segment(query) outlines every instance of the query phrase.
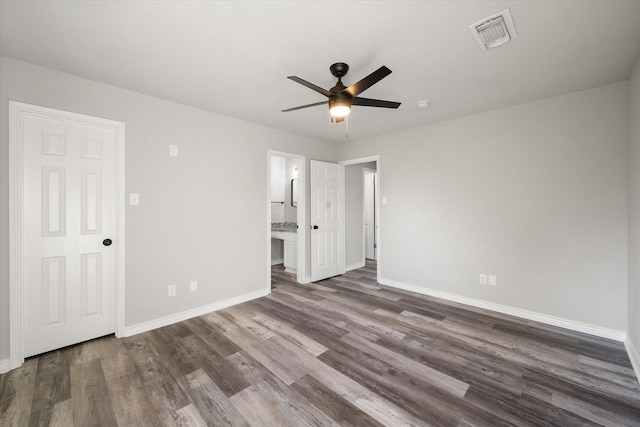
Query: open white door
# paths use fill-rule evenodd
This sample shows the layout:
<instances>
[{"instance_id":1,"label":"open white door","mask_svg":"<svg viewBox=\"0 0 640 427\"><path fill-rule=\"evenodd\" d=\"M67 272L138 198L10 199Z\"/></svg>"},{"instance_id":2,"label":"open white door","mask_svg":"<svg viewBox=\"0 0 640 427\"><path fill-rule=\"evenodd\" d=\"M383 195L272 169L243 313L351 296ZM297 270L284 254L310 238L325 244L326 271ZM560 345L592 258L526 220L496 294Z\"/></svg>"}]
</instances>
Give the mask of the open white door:
<instances>
[{"instance_id":1,"label":"open white door","mask_svg":"<svg viewBox=\"0 0 640 427\"><path fill-rule=\"evenodd\" d=\"M311 197L310 204L311 236L311 278L313 282L344 273L344 258L341 253L344 246L344 207L342 203L344 183L344 165L310 160L310 177Z\"/></svg>"}]
</instances>

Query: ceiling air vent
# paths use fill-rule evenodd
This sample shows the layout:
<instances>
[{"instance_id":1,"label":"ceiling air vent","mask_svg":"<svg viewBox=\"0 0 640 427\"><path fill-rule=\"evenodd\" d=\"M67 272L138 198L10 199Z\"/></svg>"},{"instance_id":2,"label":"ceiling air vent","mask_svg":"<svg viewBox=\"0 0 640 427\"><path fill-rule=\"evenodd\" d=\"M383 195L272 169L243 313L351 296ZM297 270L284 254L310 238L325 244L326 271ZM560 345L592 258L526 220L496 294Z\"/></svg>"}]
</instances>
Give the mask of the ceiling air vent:
<instances>
[{"instance_id":1,"label":"ceiling air vent","mask_svg":"<svg viewBox=\"0 0 640 427\"><path fill-rule=\"evenodd\" d=\"M507 9L469 26L469 28L481 49L486 50L497 47L510 41L517 38L517 33L511 17L509 9Z\"/></svg>"}]
</instances>

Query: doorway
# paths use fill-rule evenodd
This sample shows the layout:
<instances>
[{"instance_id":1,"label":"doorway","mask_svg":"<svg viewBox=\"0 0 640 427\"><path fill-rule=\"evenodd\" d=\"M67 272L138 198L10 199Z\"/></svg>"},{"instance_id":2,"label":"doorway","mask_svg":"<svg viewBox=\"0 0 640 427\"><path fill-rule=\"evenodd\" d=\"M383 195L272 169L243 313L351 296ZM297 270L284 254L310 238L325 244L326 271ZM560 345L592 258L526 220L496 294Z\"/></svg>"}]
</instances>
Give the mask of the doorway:
<instances>
[{"instance_id":1,"label":"doorway","mask_svg":"<svg viewBox=\"0 0 640 427\"><path fill-rule=\"evenodd\" d=\"M272 267L282 264L281 269L287 273L295 274L297 283L309 283L306 273L306 240L307 235L305 201L305 157L298 154L269 150L267 156L268 162L267 175L267 253L268 285L271 290L271 279Z\"/></svg>"},{"instance_id":2,"label":"doorway","mask_svg":"<svg viewBox=\"0 0 640 427\"><path fill-rule=\"evenodd\" d=\"M379 155L349 160L340 162L345 168L345 255L345 270L348 271L364 267L373 269L379 278L381 261L380 222L380 199L379 195L380 183L380 159ZM367 194L367 179L369 183L370 194Z\"/></svg>"},{"instance_id":3,"label":"doorway","mask_svg":"<svg viewBox=\"0 0 640 427\"><path fill-rule=\"evenodd\" d=\"M10 101L10 249L12 254L10 268L10 369L19 367L27 357L112 333L122 334L124 327L124 123Z\"/></svg>"}]
</instances>

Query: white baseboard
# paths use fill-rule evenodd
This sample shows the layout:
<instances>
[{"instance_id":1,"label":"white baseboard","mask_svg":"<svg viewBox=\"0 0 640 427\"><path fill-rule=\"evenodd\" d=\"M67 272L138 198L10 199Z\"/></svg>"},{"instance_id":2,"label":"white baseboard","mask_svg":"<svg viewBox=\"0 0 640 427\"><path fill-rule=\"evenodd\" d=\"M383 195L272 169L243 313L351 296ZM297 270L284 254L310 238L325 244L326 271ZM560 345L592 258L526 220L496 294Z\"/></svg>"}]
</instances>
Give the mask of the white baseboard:
<instances>
[{"instance_id":1,"label":"white baseboard","mask_svg":"<svg viewBox=\"0 0 640 427\"><path fill-rule=\"evenodd\" d=\"M162 327L215 311L265 296L271 293L270 288L256 291L211 304L171 315L161 318L125 327L124 337L132 336L138 334Z\"/></svg>"},{"instance_id":2,"label":"white baseboard","mask_svg":"<svg viewBox=\"0 0 640 427\"><path fill-rule=\"evenodd\" d=\"M0 360L0 374L8 372L10 369L10 359L6 358L8 359L4 359Z\"/></svg>"},{"instance_id":3,"label":"white baseboard","mask_svg":"<svg viewBox=\"0 0 640 427\"><path fill-rule=\"evenodd\" d=\"M274 259L276 260L272 260L271 263L272 267L274 265L282 264L284 263L284 259Z\"/></svg>"},{"instance_id":4,"label":"white baseboard","mask_svg":"<svg viewBox=\"0 0 640 427\"><path fill-rule=\"evenodd\" d=\"M348 271L364 267L365 266L365 262L363 261L361 262L360 262L348 265L345 267L345 271Z\"/></svg>"},{"instance_id":5,"label":"white baseboard","mask_svg":"<svg viewBox=\"0 0 640 427\"><path fill-rule=\"evenodd\" d=\"M638 380L640 383L640 353L628 336L627 336L624 342L628 354L635 373Z\"/></svg>"},{"instance_id":6,"label":"white baseboard","mask_svg":"<svg viewBox=\"0 0 640 427\"><path fill-rule=\"evenodd\" d=\"M468 305L518 317L568 329L618 341L624 341L626 336L625 332L610 329L557 317L535 312L485 301L444 292L383 278L377 279L381 284L413 292L444 299L459 303Z\"/></svg>"}]
</instances>

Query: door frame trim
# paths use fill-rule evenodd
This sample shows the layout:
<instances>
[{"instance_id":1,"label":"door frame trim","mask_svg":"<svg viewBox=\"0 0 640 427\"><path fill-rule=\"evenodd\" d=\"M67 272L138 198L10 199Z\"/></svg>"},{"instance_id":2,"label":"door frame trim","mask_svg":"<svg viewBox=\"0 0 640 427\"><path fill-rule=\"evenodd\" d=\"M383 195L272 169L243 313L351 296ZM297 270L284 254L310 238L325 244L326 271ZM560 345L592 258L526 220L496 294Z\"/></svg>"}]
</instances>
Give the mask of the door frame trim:
<instances>
[{"instance_id":1,"label":"door frame trim","mask_svg":"<svg viewBox=\"0 0 640 427\"><path fill-rule=\"evenodd\" d=\"M375 161L377 177L375 189L375 212L376 222L375 239L377 243L376 259L377 269L376 273L378 279L382 277L381 272L383 248L381 237L382 218L380 206L381 206L380 190L382 179L381 155L373 155L371 156L339 161L338 163L346 166L371 162ZM342 253L346 263L346 247L342 247ZM343 199L345 196L345 192L343 187ZM365 266L366 264L366 255L365 257ZM345 243L346 246L346 239L344 239ZM344 198L343 200L343 207L344 205Z\"/></svg>"},{"instance_id":2,"label":"door frame trim","mask_svg":"<svg viewBox=\"0 0 640 427\"><path fill-rule=\"evenodd\" d=\"M24 160L23 147L23 125L25 116L38 116L58 119L76 123L102 127L113 130L115 135L115 189L116 221L114 241L115 258L114 315L115 336L124 336L125 328L125 123L111 120L14 101L9 101L9 251L9 274L10 278L9 297L10 310L9 345L9 370L20 367L24 362L24 293L23 272L24 268L23 217Z\"/></svg>"}]
</instances>

